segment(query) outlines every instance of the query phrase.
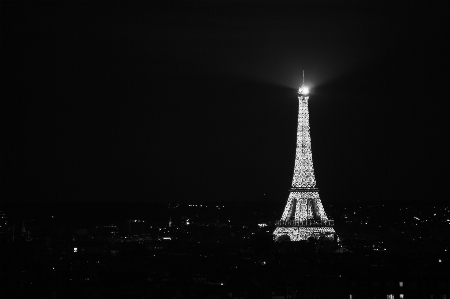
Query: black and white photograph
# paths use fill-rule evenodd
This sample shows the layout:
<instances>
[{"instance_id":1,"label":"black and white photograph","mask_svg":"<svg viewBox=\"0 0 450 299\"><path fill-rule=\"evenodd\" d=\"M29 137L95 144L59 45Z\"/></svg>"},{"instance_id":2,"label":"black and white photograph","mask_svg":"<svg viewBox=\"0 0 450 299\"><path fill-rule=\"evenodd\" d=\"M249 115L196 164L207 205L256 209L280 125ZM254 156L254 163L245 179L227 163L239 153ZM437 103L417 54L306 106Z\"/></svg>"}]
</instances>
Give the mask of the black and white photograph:
<instances>
[{"instance_id":1,"label":"black and white photograph","mask_svg":"<svg viewBox=\"0 0 450 299\"><path fill-rule=\"evenodd\" d=\"M344 1L277 1L0 1L0 297L44 299L106 298L147 299L301 299L450 299L449 100L450 75L449 6L445 1Z\"/></svg>"}]
</instances>

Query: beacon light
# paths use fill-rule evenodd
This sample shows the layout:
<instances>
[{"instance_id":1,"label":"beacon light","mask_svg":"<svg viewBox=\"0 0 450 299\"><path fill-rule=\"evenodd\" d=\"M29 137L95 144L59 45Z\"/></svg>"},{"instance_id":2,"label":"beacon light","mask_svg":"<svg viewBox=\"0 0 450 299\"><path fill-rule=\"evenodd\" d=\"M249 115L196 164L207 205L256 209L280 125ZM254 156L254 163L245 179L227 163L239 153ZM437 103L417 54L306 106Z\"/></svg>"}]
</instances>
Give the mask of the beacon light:
<instances>
[{"instance_id":1,"label":"beacon light","mask_svg":"<svg viewBox=\"0 0 450 299\"><path fill-rule=\"evenodd\" d=\"M298 93L302 95L308 95L309 93L309 88L307 86L303 85L299 88L299 89Z\"/></svg>"},{"instance_id":2,"label":"beacon light","mask_svg":"<svg viewBox=\"0 0 450 299\"><path fill-rule=\"evenodd\" d=\"M301 86L298 91L299 96L300 95L307 96L309 93L309 88L305 85L304 74L304 70L303 72L303 81Z\"/></svg>"}]
</instances>

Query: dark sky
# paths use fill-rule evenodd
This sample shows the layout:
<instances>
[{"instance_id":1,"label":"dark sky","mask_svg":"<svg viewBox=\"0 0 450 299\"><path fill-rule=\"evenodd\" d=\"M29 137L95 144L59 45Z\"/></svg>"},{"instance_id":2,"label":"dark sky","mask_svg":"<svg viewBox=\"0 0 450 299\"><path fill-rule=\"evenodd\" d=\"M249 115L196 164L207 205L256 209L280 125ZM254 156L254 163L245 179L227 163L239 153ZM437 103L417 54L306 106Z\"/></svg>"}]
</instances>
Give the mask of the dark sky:
<instances>
[{"instance_id":1,"label":"dark sky","mask_svg":"<svg viewBox=\"0 0 450 299\"><path fill-rule=\"evenodd\" d=\"M351 200L448 200L448 130L446 126L449 78L449 52L445 2L346 2L263 3L211 1L207 2L111 3L106 2L20 3L1 2L1 201L35 202L40 201L143 201L244 201L268 198L285 202L294 166L298 101L296 95L303 68L306 73L306 83L311 87L310 114L313 156L317 182L324 202Z\"/></svg>"}]
</instances>

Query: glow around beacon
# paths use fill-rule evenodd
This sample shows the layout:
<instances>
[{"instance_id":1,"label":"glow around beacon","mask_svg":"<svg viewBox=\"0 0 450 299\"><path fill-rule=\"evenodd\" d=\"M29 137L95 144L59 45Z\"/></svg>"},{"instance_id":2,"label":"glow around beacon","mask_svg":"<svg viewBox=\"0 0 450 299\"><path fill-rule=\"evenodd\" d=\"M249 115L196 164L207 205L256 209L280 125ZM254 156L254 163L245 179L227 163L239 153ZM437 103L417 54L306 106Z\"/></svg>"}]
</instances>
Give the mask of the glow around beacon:
<instances>
[{"instance_id":1,"label":"glow around beacon","mask_svg":"<svg viewBox=\"0 0 450 299\"><path fill-rule=\"evenodd\" d=\"M307 86L303 85L299 88L299 89L298 93L304 95L308 95L309 93L309 88Z\"/></svg>"}]
</instances>

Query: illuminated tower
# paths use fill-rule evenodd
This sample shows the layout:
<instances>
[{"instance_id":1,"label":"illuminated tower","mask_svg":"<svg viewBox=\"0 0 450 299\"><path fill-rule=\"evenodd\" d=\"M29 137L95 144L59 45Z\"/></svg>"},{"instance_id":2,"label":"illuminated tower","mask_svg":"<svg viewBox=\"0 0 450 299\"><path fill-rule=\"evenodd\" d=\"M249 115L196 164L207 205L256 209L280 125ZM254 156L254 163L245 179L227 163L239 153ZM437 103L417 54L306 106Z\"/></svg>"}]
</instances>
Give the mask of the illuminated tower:
<instances>
[{"instance_id":1,"label":"illuminated tower","mask_svg":"<svg viewBox=\"0 0 450 299\"><path fill-rule=\"evenodd\" d=\"M296 155L294 172L292 184L286 206L280 220L275 223L277 227L274 232L274 240L278 242L289 238L292 241L306 240L310 237L318 238L322 236L333 238L335 234L333 226L335 221L328 219L321 202L316 184L313 166L309 122L308 99L309 90L304 83L304 73L303 76L303 83L298 92L299 106Z\"/></svg>"}]
</instances>

